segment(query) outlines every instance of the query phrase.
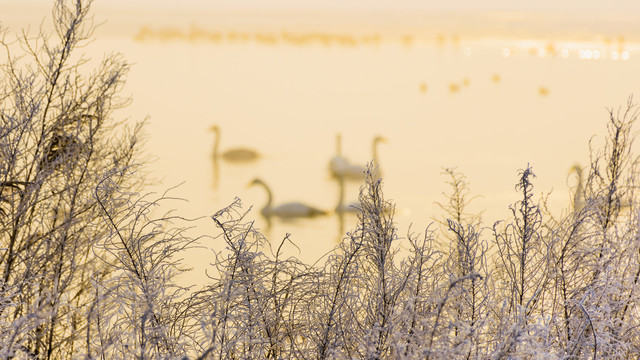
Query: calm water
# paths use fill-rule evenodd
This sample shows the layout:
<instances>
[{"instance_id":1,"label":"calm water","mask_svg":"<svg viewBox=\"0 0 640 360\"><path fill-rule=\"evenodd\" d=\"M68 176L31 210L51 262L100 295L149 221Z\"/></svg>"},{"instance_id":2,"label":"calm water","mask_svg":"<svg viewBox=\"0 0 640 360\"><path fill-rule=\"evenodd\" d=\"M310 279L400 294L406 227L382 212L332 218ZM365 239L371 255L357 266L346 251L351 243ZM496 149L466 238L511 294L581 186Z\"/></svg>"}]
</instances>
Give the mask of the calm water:
<instances>
[{"instance_id":1,"label":"calm water","mask_svg":"<svg viewBox=\"0 0 640 360\"><path fill-rule=\"evenodd\" d=\"M303 252L297 256L311 263L332 248L356 220L349 214L343 223L335 216L289 222L274 220L270 229L258 213L267 198L261 187L246 187L257 176L272 187L275 204L296 199L330 211L338 201L338 184L328 176L328 161L335 153L335 135L341 132L343 155L362 165L371 158L371 139L380 134L389 140L378 147L386 197L397 204L396 222L402 237L410 227L418 233L442 214L435 202L445 200L442 193L448 190L441 168L454 167L466 174L473 194L481 196L472 202L472 211L483 211L486 226L509 215L507 206L518 199L514 188L518 170L531 164L537 176L535 183L538 194L551 192L548 203L557 214L570 202L568 171L574 163L587 164L589 138L600 144L608 117L607 109L620 107L632 93L639 94L640 54L633 43L617 37L587 41L555 37L553 41L518 39L517 34L501 37L444 35L434 32L394 32L392 27L372 31L370 23L365 32L382 36L366 38L362 32L349 33L362 43L323 45L319 42L292 44L279 29L268 34L276 37L229 38L229 32L215 31L223 40L210 41L195 34L195 42L179 36L170 41L151 36L140 42L133 39L138 27L100 38L87 50L97 55L111 49L120 52L134 64L123 94L133 96L132 105L118 114L134 121L149 116L147 153L156 159L150 166L150 172L163 181L158 190L182 183L173 193L189 202L172 204L186 217L208 216L240 197L260 228L276 243L288 233ZM264 157L255 163L240 165L220 162L216 181L212 160L213 134L207 130L215 123L221 128L221 150L241 146L257 149ZM200 221L195 233L217 234L210 219ZM347 183L346 201L357 199L359 183ZM207 254L200 253L189 261L196 265L207 262Z\"/></svg>"},{"instance_id":2,"label":"calm water","mask_svg":"<svg viewBox=\"0 0 640 360\"><path fill-rule=\"evenodd\" d=\"M301 257L310 262L333 247L342 236L337 216L289 222L274 221L269 231L258 212L267 199L261 188L247 188L249 181L258 176L271 186L275 203L298 200L329 210L337 203L338 184L328 176L328 162L335 152L335 136L339 131L343 138L343 153L355 162L363 163L371 159L370 141L378 134L390 140L378 147L386 197L397 203L397 224L403 236L411 223L418 232L441 214L434 202L443 200L442 192L447 190L441 167L456 167L468 176L473 194L482 196L474 201L472 209L483 210L486 225L508 216L507 206L518 198L514 190L518 170L531 163L537 176L535 183L539 193L552 191L549 204L558 213L569 204L568 171L574 163L587 164L589 137L602 133L608 116L606 108L622 106L630 94L637 92L640 63L631 49L627 60L579 59L581 44L573 44L568 57L539 57L522 48L516 56L505 57L505 48L513 48L515 44L496 41L477 41L454 46L385 44L354 48L311 46L264 45L253 42L241 44L214 44L206 42L154 41L138 42L119 38L107 47L117 48L136 64L127 85L135 100L127 112L137 119L150 115L148 151L158 157L151 170L164 177L163 186L185 182L175 193L190 201L180 207L189 216L210 215L239 196L247 206L253 205L256 222L275 242L289 232L302 250ZM220 162L218 183L215 189L212 160L213 134L207 130L213 123L221 126L221 149L242 146L258 149L265 158L246 166ZM347 184L346 200L357 199L358 183ZM352 228L355 219L348 216L345 227Z\"/></svg>"}]
</instances>

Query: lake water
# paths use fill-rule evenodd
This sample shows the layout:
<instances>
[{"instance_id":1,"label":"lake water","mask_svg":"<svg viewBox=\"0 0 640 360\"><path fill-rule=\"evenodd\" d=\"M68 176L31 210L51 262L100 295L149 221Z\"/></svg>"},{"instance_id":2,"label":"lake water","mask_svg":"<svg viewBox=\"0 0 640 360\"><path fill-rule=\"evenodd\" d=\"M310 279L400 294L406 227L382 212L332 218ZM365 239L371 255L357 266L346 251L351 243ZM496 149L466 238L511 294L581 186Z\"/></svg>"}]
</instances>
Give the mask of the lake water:
<instances>
[{"instance_id":1,"label":"lake water","mask_svg":"<svg viewBox=\"0 0 640 360\"><path fill-rule=\"evenodd\" d=\"M185 217L208 216L240 197L247 208L254 206L250 216L272 241L277 242L288 233L301 250L299 258L311 263L331 249L355 223L355 217L348 215L343 225L336 215L293 222L274 220L270 229L258 212L267 199L263 189L246 185L258 176L272 187L275 204L296 199L330 211L338 200L338 183L328 175L328 162L335 153L335 136L341 132L343 155L362 165L371 158L371 140L380 134L389 140L378 147L386 197L396 202L399 235L404 237L410 225L418 233L442 214L435 202L445 200L442 193L448 190L442 167L455 167L466 175L473 195L478 195L470 209L482 212L485 226L509 216L508 206L519 198L514 189L518 170L530 164L536 174L536 193L551 193L548 204L557 215L570 204L569 169L576 163L587 165L589 139L595 135L595 145L603 138L609 108L623 107L631 93L639 94L640 57L631 34L615 33L600 36L526 35L475 32L468 36L452 32L454 19L440 28L394 27L400 20L379 28L369 22L363 27L297 26L283 29L272 24L251 27L228 18L221 26L166 24L136 25L97 39L90 51L119 51L134 64L124 91L134 102L118 114L138 121L149 115L147 153L156 159L150 166L151 174L163 180L158 190L184 183L171 193L189 202L172 204ZM221 128L221 150L239 146L255 148L264 156L256 162L242 165L219 162L216 181L212 159L213 135L208 129L215 123ZM218 234L210 219L198 221L197 233ZM347 201L357 199L359 184L351 182L345 189ZM191 260L193 264L208 262L206 253Z\"/></svg>"}]
</instances>

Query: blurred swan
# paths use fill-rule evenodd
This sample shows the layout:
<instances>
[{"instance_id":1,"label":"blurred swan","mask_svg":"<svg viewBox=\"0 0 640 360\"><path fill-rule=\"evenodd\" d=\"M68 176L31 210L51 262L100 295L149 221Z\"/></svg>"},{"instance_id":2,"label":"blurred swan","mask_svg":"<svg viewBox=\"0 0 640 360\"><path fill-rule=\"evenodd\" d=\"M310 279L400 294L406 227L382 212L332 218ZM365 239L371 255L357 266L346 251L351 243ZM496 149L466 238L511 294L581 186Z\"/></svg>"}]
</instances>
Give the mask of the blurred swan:
<instances>
[{"instance_id":1,"label":"blurred swan","mask_svg":"<svg viewBox=\"0 0 640 360\"><path fill-rule=\"evenodd\" d=\"M573 195L573 199L572 204L574 211L578 212L582 210L586 204L586 202L583 185L582 170L580 166L576 164L570 169L570 174L574 172L576 173L577 179L578 181Z\"/></svg>"},{"instance_id":2,"label":"blurred swan","mask_svg":"<svg viewBox=\"0 0 640 360\"><path fill-rule=\"evenodd\" d=\"M220 128L216 125L212 125L209 130L215 133L214 145L213 150L213 157L217 160L220 156L224 161L237 162L245 162L257 160L260 156L258 152L252 149L244 148L235 148L227 150L219 154L220 132Z\"/></svg>"},{"instance_id":3,"label":"blurred swan","mask_svg":"<svg viewBox=\"0 0 640 360\"><path fill-rule=\"evenodd\" d=\"M387 139L381 136L376 136L373 141L372 144L372 158L373 160L377 165L378 161L378 156L377 147L379 142L386 143L387 141Z\"/></svg>"},{"instance_id":4,"label":"blurred swan","mask_svg":"<svg viewBox=\"0 0 640 360\"><path fill-rule=\"evenodd\" d=\"M359 165L347 163L343 166L338 168L334 170L334 176L341 177L348 179L355 180L362 180L365 172L366 171L366 167Z\"/></svg>"},{"instance_id":5,"label":"blurred swan","mask_svg":"<svg viewBox=\"0 0 640 360\"><path fill-rule=\"evenodd\" d=\"M272 194L270 189L263 180L255 178L249 185L259 185L263 187L267 194L267 204L262 208L261 213L264 216L268 218L272 216L276 216L284 218L305 217L311 217L323 215L327 215L327 212L299 202L295 202L285 203L274 207L272 204Z\"/></svg>"},{"instance_id":6,"label":"blurred swan","mask_svg":"<svg viewBox=\"0 0 640 360\"><path fill-rule=\"evenodd\" d=\"M382 171L379 162L378 153L377 148L379 143L386 143L387 139L381 136L376 136L373 141L372 146L372 152L373 170L375 173L373 174L375 178L378 178L382 177Z\"/></svg>"},{"instance_id":7,"label":"blurred swan","mask_svg":"<svg viewBox=\"0 0 640 360\"><path fill-rule=\"evenodd\" d=\"M341 135L339 132L336 136L336 155L331 158L329 165L329 170L333 176L338 176L340 170L350 165L348 160L342 155L341 144Z\"/></svg>"},{"instance_id":8,"label":"blurred swan","mask_svg":"<svg viewBox=\"0 0 640 360\"><path fill-rule=\"evenodd\" d=\"M575 212L581 211L587 204L587 200L584 189L582 172L583 172L582 168L576 164L570 169L570 174L575 172L577 177L577 184L574 191L572 205ZM590 198L589 202L597 206L601 206L612 201L614 206L620 210L632 208L633 201L627 198L619 198L615 197L611 199L607 199L606 195L599 195L594 198Z\"/></svg>"},{"instance_id":9,"label":"blurred swan","mask_svg":"<svg viewBox=\"0 0 640 360\"><path fill-rule=\"evenodd\" d=\"M345 158L344 163L340 163L340 166L336 166L336 168L332 170L332 174L337 177L341 176L347 179L363 180L364 174L367 170L366 166L354 164L349 163ZM377 148L379 143L383 142L387 142L386 138L380 136L376 136L372 143L372 160L375 166L378 170L376 176L380 178L381 174L379 168L378 153Z\"/></svg>"}]
</instances>

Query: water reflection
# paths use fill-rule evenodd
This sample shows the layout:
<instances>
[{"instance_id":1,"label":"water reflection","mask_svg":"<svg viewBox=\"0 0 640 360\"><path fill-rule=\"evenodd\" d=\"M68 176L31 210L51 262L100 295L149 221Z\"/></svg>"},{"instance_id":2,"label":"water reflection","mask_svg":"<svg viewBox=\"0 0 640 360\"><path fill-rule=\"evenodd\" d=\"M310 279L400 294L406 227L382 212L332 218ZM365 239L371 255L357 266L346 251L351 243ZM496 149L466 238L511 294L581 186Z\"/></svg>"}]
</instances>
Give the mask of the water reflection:
<instances>
[{"instance_id":1,"label":"water reflection","mask_svg":"<svg viewBox=\"0 0 640 360\"><path fill-rule=\"evenodd\" d=\"M338 176L337 181L339 189L338 194L338 201L335 210L336 214L341 215L346 214L344 213L356 214L360 211L361 207L361 203L356 200L345 204L345 181L344 176Z\"/></svg>"},{"instance_id":2,"label":"water reflection","mask_svg":"<svg viewBox=\"0 0 640 360\"><path fill-rule=\"evenodd\" d=\"M337 243L341 241L345 233L345 217L349 216L354 218L360 213L362 205L358 200L352 201L345 203L345 180L344 176L337 176L338 192L338 200L337 204L335 208L335 214L338 220L338 231L336 239Z\"/></svg>"}]
</instances>

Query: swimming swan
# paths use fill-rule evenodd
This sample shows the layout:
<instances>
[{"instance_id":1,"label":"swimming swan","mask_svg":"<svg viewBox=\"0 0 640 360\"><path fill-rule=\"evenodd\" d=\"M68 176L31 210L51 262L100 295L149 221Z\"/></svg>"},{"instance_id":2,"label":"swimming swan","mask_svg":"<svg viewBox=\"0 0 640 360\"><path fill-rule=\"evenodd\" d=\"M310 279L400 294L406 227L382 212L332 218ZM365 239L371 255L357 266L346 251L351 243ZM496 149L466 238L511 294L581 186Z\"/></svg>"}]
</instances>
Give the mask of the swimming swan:
<instances>
[{"instance_id":1,"label":"swimming swan","mask_svg":"<svg viewBox=\"0 0 640 360\"><path fill-rule=\"evenodd\" d=\"M586 202L583 185L582 170L580 166L576 164L571 168L570 173L575 172L577 176L578 182L576 186L575 191L573 195L573 199L572 204L574 211L578 212L582 210L586 204Z\"/></svg>"},{"instance_id":2,"label":"swimming swan","mask_svg":"<svg viewBox=\"0 0 640 360\"><path fill-rule=\"evenodd\" d=\"M332 157L329 163L329 169L333 177L334 176L338 176L341 169L342 169L350 165L348 160L342 155L341 146L341 135L339 132L336 136L336 156Z\"/></svg>"},{"instance_id":3,"label":"swimming swan","mask_svg":"<svg viewBox=\"0 0 640 360\"><path fill-rule=\"evenodd\" d=\"M242 148L235 148L227 150L220 154L218 149L220 140L220 128L216 125L210 126L210 131L215 132L215 137L213 151L213 155L214 159L218 159L220 156L224 161L237 162L245 162L257 160L260 156L257 151L252 149Z\"/></svg>"},{"instance_id":4,"label":"swimming swan","mask_svg":"<svg viewBox=\"0 0 640 360\"><path fill-rule=\"evenodd\" d=\"M373 169L376 173L375 172L375 177L380 178L382 175L382 170L381 170L379 161L377 148L379 143L386 143L387 139L381 136L376 136L373 141L372 144L372 153Z\"/></svg>"},{"instance_id":5,"label":"swimming swan","mask_svg":"<svg viewBox=\"0 0 640 360\"><path fill-rule=\"evenodd\" d=\"M343 158L345 162L341 164L334 169L332 167L332 174L337 177L342 176L346 179L362 180L367 169L366 166L358 165L349 163L346 159ZM377 147L380 142L387 142L386 138L380 136L376 136L372 143L372 158L375 166L378 168L377 177L381 177L381 173L379 169L379 164ZM338 137L338 142L340 139ZM339 144L338 147L339 150Z\"/></svg>"},{"instance_id":6,"label":"swimming swan","mask_svg":"<svg viewBox=\"0 0 640 360\"><path fill-rule=\"evenodd\" d=\"M248 186L261 185L267 193L267 204L262 208L261 213L264 216L268 218L272 216L276 216L284 218L307 217L312 217L316 216L327 215L327 212L298 202L285 203L274 207L272 205L272 193L268 186L261 179L254 179Z\"/></svg>"},{"instance_id":7,"label":"swimming swan","mask_svg":"<svg viewBox=\"0 0 640 360\"><path fill-rule=\"evenodd\" d=\"M588 199L583 185L583 169L577 164L570 169L569 175L575 171L578 181L573 194L572 205L574 212L580 212L588 204L596 206L604 206L608 203L619 210L628 209L634 205L632 200L633 199L615 196L609 198L604 194L597 195Z\"/></svg>"}]
</instances>

